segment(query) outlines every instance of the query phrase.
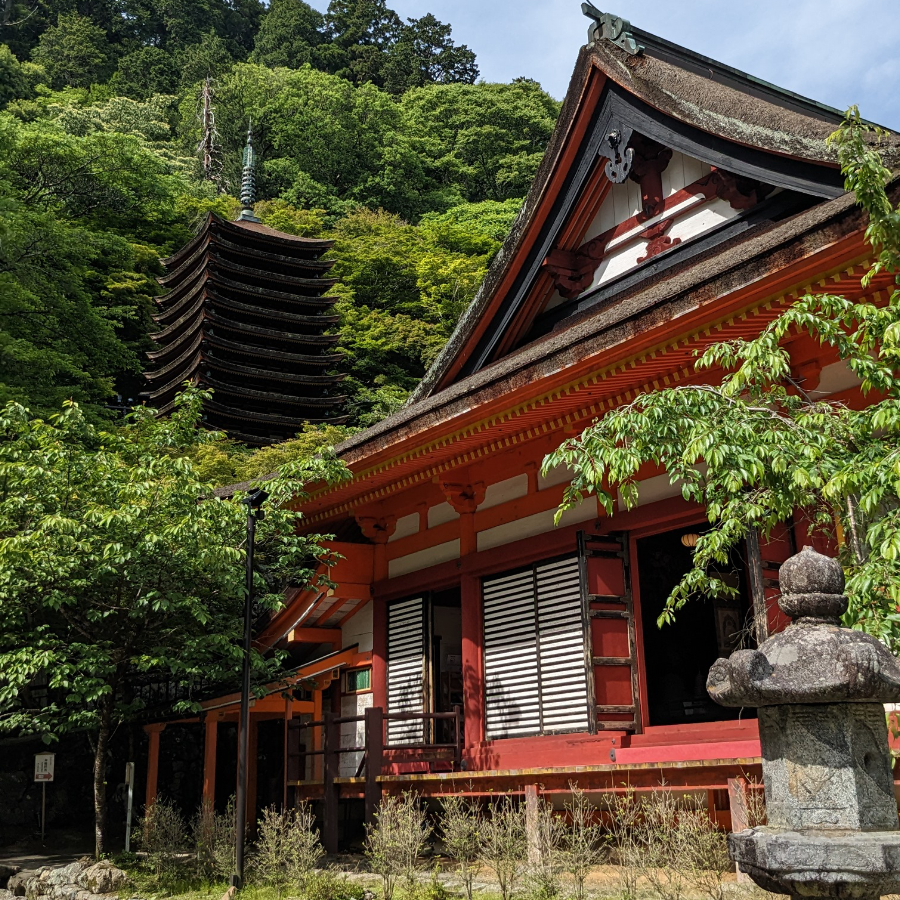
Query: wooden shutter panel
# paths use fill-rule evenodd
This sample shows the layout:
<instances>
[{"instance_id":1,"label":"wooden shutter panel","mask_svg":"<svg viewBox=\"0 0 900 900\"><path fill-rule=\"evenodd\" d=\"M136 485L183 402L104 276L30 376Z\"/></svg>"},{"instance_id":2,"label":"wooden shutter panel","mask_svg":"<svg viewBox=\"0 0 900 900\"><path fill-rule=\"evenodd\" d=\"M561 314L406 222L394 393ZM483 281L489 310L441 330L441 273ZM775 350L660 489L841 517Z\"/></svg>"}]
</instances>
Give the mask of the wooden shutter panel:
<instances>
[{"instance_id":1,"label":"wooden shutter panel","mask_svg":"<svg viewBox=\"0 0 900 900\"><path fill-rule=\"evenodd\" d=\"M486 739L524 736L539 733L541 729L534 584L533 569L485 580L483 586L485 697Z\"/></svg>"},{"instance_id":2,"label":"wooden shutter panel","mask_svg":"<svg viewBox=\"0 0 900 900\"><path fill-rule=\"evenodd\" d=\"M542 728L543 733L558 732L588 731L590 727L584 617L578 556L536 566L539 665L541 698Z\"/></svg>"},{"instance_id":3,"label":"wooden shutter panel","mask_svg":"<svg viewBox=\"0 0 900 900\"><path fill-rule=\"evenodd\" d=\"M486 738L492 739L548 733L589 730L588 670L585 653L585 625L578 556L539 564L522 571L486 579L483 584Z\"/></svg>"},{"instance_id":4,"label":"wooden shutter panel","mask_svg":"<svg viewBox=\"0 0 900 900\"><path fill-rule=\"evenodd\" d=\"M425 598L419 597L388 604L387 713L425 713L425 689L426 683ZM398 720L387 719L387 744L421 743L424 739L424 719Z\"/></svg>"}]
</instances>

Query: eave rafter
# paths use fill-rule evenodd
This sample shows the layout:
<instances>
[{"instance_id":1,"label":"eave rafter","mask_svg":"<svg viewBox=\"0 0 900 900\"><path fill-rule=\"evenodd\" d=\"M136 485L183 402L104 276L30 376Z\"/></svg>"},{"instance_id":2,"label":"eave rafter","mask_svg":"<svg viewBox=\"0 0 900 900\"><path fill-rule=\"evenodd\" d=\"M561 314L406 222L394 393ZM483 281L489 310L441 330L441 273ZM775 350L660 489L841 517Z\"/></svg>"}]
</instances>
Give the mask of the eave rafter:
<instances>
[{"instance_id":1,"label":"eave rafter","mask_svg":"<svg viewBox=\"0 0 900 900\"><path fill-rule=\"evenodd\" d=\"M812 290L830 291L858 299L870 296L873 302L884 302L890 277L882 275L864 290L860 282L872 262L864 257L837 271L808 281L706 323L675 338L669 337L641 352L610 359L627 348L627 341L605 355L609 361L604 365L600 359L585 375L384 461L355 471L352 480L338 488L313 491L306 505L305 525L312 527L377 502L393 494L436 478L448 481L453 470L507 449L555 432L575 433L609 410L630 402L641 394L696 379L695 360L709 345L728 339L753 337L795 300ZM362 492L360 486L372 487Z\"/></svg>"}]
</instances>

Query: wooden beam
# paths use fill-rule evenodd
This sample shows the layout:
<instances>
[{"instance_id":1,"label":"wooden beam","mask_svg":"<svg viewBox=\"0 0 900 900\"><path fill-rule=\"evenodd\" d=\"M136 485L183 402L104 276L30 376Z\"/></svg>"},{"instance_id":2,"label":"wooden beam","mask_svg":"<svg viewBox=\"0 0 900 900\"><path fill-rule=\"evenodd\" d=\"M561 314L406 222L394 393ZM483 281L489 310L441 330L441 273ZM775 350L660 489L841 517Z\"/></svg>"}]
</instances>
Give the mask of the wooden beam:
<instances>
[{"instance_id":1,"label":"wooden beam","mask_svg":"<svg viewBox=\"0 0 900 900\"><path fill-rule=\"evenodd\" d=\"M340 649L343 638L340 628L324 628L312 626L298 627L291 630L288 635L288 641L292 643L302 643L311 644L330 643L334 649Z\"/></svg>"}]
</instances>

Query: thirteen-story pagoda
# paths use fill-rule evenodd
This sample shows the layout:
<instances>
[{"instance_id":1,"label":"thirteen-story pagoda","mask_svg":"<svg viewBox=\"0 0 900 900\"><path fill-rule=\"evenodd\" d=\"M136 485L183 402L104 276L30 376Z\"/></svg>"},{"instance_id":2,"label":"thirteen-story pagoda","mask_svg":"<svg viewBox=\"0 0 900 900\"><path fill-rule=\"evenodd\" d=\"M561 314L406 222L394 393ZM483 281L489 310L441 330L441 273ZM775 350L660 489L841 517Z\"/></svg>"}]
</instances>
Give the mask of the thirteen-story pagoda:
<instances>
[{"instance_id":1,"label":"thirteen-story pagoda","mask_svg":"<svg viewBox=\"0 0 900 900\"><path fill-rule=\"evenodd\" d=\"M164 415L172 409L176 395L187 381L213 390L213 397L204 404L204 424L247 444L263 445L291 438L307 423L341 424L347 418L338 414L344 399L335 387L345 376L335 371L342 356L333 349L340 336L325 332L339 320L331 311L336 299L322 296L337 280L326 276L334 262L320 258L334 243L285 234L263 224L254 216L254 153L249 133L244 158L241 198L243 209L238 220L230 223L211 213L197 236L176 254L163 261L167 273L158 280L169 290L156 300L161 311L153 317L161 329L151 336L159 348L148 353L155 367L144 374L151 386L144 396Z\"/></svg>"}]
</instances>

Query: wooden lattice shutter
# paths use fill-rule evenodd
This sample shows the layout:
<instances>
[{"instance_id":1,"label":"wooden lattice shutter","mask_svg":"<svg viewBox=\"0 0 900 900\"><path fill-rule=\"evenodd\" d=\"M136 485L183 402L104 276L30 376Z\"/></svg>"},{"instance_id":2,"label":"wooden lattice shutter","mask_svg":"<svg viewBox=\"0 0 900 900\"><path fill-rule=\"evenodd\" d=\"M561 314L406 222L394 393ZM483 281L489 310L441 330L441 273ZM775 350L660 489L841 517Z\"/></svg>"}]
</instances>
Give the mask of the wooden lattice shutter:
<instances>
[{"instance_id":1,"label":"wooden lattice shutter","mask_svg":"<svg viewBox=\"0 0 900 900\"><path fill-rule=\"evenodd\" d=\"M485 698L486 739L523 736L539 733L541 729L534 574L530 568L516 573L484 579L483 587Z\"/></svg>"},{"instance_id":2,"label":"wooden lattice shutter","mask_svg":"<svg viewBox=\"0 0 900 900\"><path fill-rule=\"evenodd\" d=\"M521 571L485 579L483 585L486 738L492 739L558 732L589 730L588 669L585 656L585 624L578 558L574 556L536 565Z\"/></svg>"},{"instance_id":3,"label":"wooden lattice shutter","mask_svg":"<svg viewBox=\"0 0 900 900\"><path fill-rule=\"evenodd\" d=\"M387 677L387 713L422 713L426 711L425 704L427 682L426 675L426 607L425 598L418 597L389 604L387 611L388 634ZM392 745L423 742L425 733L423 719L396 720L387 718L387 744Z\"/></svg>"},{"instance_id":4,"label":"wooden lattice shutter","mask_svg":"<svg viewBox=\"0 0 900 900\"><path fill-rule=\"evenodd\" d=\"M542 727L543 733L556 732L588 731L590 726L586 655L585 650L585 626L578 556L536 565L535 578L537 592L538 642Z\"/></svg>"}]
</instances>

